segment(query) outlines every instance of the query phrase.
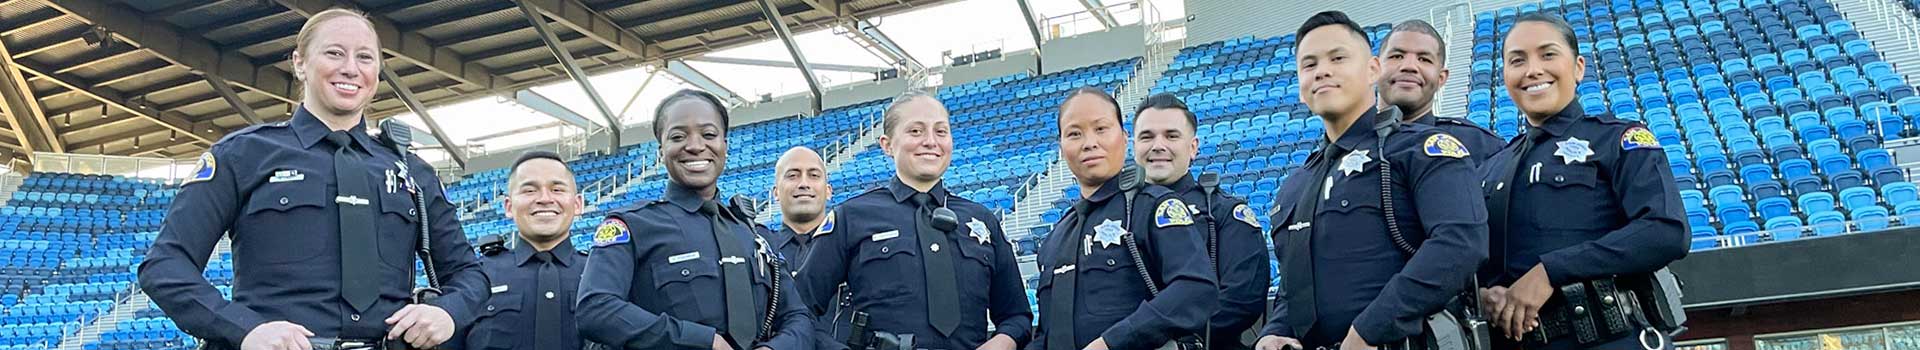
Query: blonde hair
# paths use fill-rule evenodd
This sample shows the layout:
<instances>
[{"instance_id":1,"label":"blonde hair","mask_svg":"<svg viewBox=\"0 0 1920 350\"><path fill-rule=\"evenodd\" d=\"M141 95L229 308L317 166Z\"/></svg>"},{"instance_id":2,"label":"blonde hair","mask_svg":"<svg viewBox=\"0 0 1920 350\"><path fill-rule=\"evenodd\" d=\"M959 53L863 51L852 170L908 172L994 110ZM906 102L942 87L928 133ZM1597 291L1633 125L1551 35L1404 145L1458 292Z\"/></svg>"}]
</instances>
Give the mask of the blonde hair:
<instances>
[{"instance_id":1,"label":"blonde hair","mask_svg":"<svg viewBox=\"0 0 1920 350\"><path fill-rule=\"evenodd\" d=\"M301 27L295 39L296 47L291 55L295 57L302 57L311 42L314 38L313 33L319 24L331 19L341 17L357 19L367 24L369 28L373 27L371 20L366 14L356 10L341 8L331 8L312 15ZM375 30L375 43L378 43L378 34ZM296 73L296 79L301 79ZM300 70L296 66L295 71Z\"/></svg>"}]
</instances>

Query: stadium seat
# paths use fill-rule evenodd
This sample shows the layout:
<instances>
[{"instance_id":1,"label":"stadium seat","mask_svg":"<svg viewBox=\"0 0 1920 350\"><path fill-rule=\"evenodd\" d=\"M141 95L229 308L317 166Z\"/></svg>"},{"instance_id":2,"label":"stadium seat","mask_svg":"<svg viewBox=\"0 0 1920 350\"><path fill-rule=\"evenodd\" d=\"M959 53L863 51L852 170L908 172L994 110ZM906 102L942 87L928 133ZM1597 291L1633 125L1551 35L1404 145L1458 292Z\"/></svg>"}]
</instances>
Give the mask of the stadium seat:
<instances>
[{"instance_id":1,"label":"stadium seat","mask_svg":"<svg viewBox=\"0 0 1920 350\"><path fill-rule=\"evenodd\" d=\"M1788 241L1797 239L1801 236L1802 224L1798 217L1788 216L1769 219L1766 223L1765 229L1769 234L1773 241Z\"/></svg>"},{"instance_id":2,"label":"stadium seat","mask_svg":"<svg viewBox=\"0 0 1920 350\"><path fill-rule=\"evenodd\" d=\"M1815 234L1819 236L1826 236L1835 235L1846 232L1847 228L1846 217L1838 212L1824 212L1810 215L1809 214L1808 226L1812 227Z\"/></svg>"},{"instance_id":3,"label":"stadium seat","mask_svg":"<svg viewBox=\"0 0 1920 350\"><path fill-rule=\"evenodd\" d=\"M1870 231L1884 229L1888 226L1888 210L1882 207L1876 206L1868 206L1853 211L1851 215L1854 222L1860 231Z\"/></svg>"}]
</instances>

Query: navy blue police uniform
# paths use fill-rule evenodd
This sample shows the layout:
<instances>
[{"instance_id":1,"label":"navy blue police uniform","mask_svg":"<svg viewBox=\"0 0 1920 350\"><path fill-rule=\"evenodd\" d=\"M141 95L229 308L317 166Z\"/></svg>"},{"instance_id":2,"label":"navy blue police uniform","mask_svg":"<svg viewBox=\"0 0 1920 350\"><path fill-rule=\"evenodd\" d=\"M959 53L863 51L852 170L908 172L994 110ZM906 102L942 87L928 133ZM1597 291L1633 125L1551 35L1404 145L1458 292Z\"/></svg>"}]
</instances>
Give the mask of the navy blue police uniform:
<instances>
[{"instance_id":1,"label":"navy blue police uniform","mask_svg":"<svg viewBox=\"0 0 1920 350\"><path fill-rule=\"evenodd\" d=\"M1281 261L1282 290L1262 335L1296 338L1308 349L1337 347L1350 329L1376 347L1422 336L1425 317L1438 312L1471 287L1471 277L1486 256L1486 218L1483 203L1473 188L1476 174L1469 162L1470 152L1456 139L1438 129L1417 123L1400 123L1398 108L1382 110L1370 109L1331 144L1324 142L1302 168L1287 176L1276 196L1276 208L1271 217L1274 251ZM1395 124L1382 144L1380 120ZM1382 161L1389 171L1390 188L1382 188ZM1389 230L1400 230L1399 238Z\"/></svg>"},{"instance_id":2,"label":"navy blue police uniform","mask_svg":"<svg viewBox=\"0 0 1920 350\"><path fill-rule=\"evenodd\" d=\"M316 340L378 341L389 332L384 320L410 302L415 284L415 250L421 245L420 214L411 191L424 191L433 263L445 294L431 303L451 315L456 329L467 328L484 296L486 280L433 168L416 156L403 154L367 135L365 122L343 132L334 132L302 106L290 121L252 126L224 137L201 156L198 171L183 184L138 274L140 286L181 329L217 348L238 348L249 332L263 323L288 320L313 332ZM202 274L219 239L231 238L234 267L233 300L227 300ZM335 161L342 143L351 148L340 152L359 159L349 180L362 190L340 190ZM370 240L343 238L342 211L369 213L357 223ZM372 287L347 289L348 283Z\"/></svg>"},{"instance_id":3,"label":"navy blue police uniform","mask_svg":"<svg viewBox=\"0 0 1920 350\"><path fill-rule=\"evenodd\" d=\"M832 211L828 211L820 225L806 234L801 234L783 223L776 225L780 228L764 238L774 246L775 250L786 263L790 275L796 277L806 264L810 251L815 247L819 237L833 232L836 224L835 216Z\"/></svg>"},{"instance_id":4,"label":"navy blue police uniform","mask_svg":"<svg viewBox=\"0 0 1920 350\"><path fill-rule=\"evenodd\" d=\"M770 348L774 350L812 349L814 326L787 273L770 268L780 261L763 238L766 227L750 223L752 216L738 204L722 206L697 194L693 188L669 184L665 198L634 208L612 212L595 233L593 247L583 276L575 315L584 340L629 349L711 349L716 333L738 349ZM729 265L745 265L751 271L735 270L750 275L750 288L728 286ZM737 304L727 302L732 292L744 293ZM719 222L724 236L715 235L713 223ZM739 243L734 247L721 247L722 240ZM735 328L743 321L752 327Z\"/></svg>"},{"instance_id":5,"label":"navy blue police uniform","mask_svg":"<svg viewBox=\"0 0 1920 350\"><path fill-rule=\"evenodd\" d=\"M1652 273L1687 255L1689 236L1683 207L1662 146L1644 125L1605 114L1587 115L1575 101L1537 127L1532 127L1487 161L1482 171L1489 210L1495 220L1490 240L1491 258L1481 271L1481 279L1486 286L1509 286L1536 265L1542 265L1552 286L1557 287L1595 279ZM1639 340L1629 334L1621 334L1595 348L1641 348ZM1581 348L1572 337L1554 337L1549 344L1534 343L1527 348L1564 349ZM1557 292L1542 308L1540 316L1543 323L1561 322L1555 317L1562 294Z\"/></svg>"},{"instance_id":6,"label":"navy blue police uniform","mask_svg":"<svg viewBox=\"0 0 1920 350\"><path fill-rule=\"evenodd\" d=\"M816 315L835 324L822 324L822 336L832 338L824 347L843 348L864 343L868 347L879 348L972 350L1001 333L1023 345L1028 338L1033 320L1012 245L1001 231L1001 221L986 206L952 194L939 182L922 193L896 178L884 187L872 189L846 200L828 216L843 218L831 228L832 233L816 237L816 245L798 279ZM863 334L848 335L855 327L838 323L853 321L832 311L845 297L851 311L869 315ZM954 226L942 228L930 223L930 213L940 206L953 212ZM873 341L849 341L849 336L868 337ZM846 296L838 294L844 282Z\"/></svg>"},{"instance_id":7,"label":"navy blue police uniform","mask_svg":"<svg viewBox=\"0 0 1920 350\"><path fill-rule=\"evenodd\" d=\"M1101 338L1111 349L1149 349L1202 333L1219 304L1219 289L1205 253L1203 232L1194 226L1193 210L1170 189L1156 185L1121 187L1129 176L1122 173L1073 205L1038 249L1039 284L1035 290L1041 317L1029 350L1078 350ZM1148 285L1145 275L1152 278L1154 285ZM1124 197L1133 193L1133 201Z\"/></svg>"},{"instance_id":8,"label":"navy blue police uniform","mask_svg":"<svg viewBox=\"0 0 1920 350\"><path fill-rule=\"evenodd\" d=\"M587 258L586 252L576 249L571 240L563 239L548 251L539 251L522 238L515 238L507 251L487 255L482 258L482 266L490 283L488 299L471 327L457 330L448 348L479 350L581 349L582 345L575 322L572 305Z\"/></svg>"},{"instance_id":9,"label":"navy blue police uniform","mask_svg":"<svg viewBox=\"0 0 1920 350\"><path fill-rule=\"evenodd\" d=\"M1220 305L1218 311L1209 319L1209 349L1221 350L1244 349L1249 347L1242 341L1243 335L1265 314L1267 289L1271 282L1271 268L1265 239L1257 213L1248 207L1245 201L1217 188L1209 188L1200 184L1193 176L1184 176L1167 187L1178 195L1195 214L1195 227L1206 229L1206 249L1220 287Z\"/></svg>"},{"instance_id":10,"label":"navy blue police uniform","mask_svg":"<svg viewBox=\"0 0 1920 350\"><path fill-rule=\"evenodd\" d=\"M1441 117L1428 113L1413 120L1412 123L1421 124L1434 127L1452 136L1465 146L1474 165L1478 165L1501 149L1507 143L1489 130L1474 123L1467 119L1451 117Z\"/></svg>"}]
</instances>

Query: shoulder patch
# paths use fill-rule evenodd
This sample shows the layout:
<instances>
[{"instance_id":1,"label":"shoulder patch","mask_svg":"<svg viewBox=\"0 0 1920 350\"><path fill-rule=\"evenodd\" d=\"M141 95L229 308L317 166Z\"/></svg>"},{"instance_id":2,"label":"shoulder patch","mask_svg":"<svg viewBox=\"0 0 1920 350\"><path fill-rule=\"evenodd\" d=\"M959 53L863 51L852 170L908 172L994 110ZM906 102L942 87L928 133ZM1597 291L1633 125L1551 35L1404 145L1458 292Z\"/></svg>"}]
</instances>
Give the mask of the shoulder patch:
<instances>
[{"instance_id":1,"label":"shoulder patch","mask_svg":"<svg viewBox=\"0 0 1920 350\"><path fill-rule=\"evenodd\" d=\"M1448 134L1442 133L1437 133L1428 137L1424 142L1425 155L1439 157L1462 158L1467 157L1469 153L1465 146L1459 140Z\"/></svg>"},{"instance_id":2,"label":"shoulder patch","mask_svg":"<svg viewBox=\"0 0 1920 350\"><path fill-rule=\"evenodd\" d=\"M617 218L607 218L597 230L594 236L593 247L604 247L616 244L625 243L629 242L631 237L627 225L621 220Z\"/></svg>"},{"instance_id":3,"label":"shoulder patch","mask_svg":"<svg viewBox=\"0 0 1920 350\"><path fill-rule=\"evenodd\" d=\"M1171 198L1162 202L1155 211L1155 221L1156 227L1162 228L1174 226L1182 226L1193 224L1192 214L1188 206L1182 200L1175 198Z\"/></svg>"},{"instance_id":4,"label":"shoulder patch","mask_svg":"<svg viewBox=\"0 0 1920 350\"><path fill-rule=\"evenodd\" d=\"M217 160L210 150L203 153L198 159L194 172L180 184L182 186L213 179L217 171Z\"/></svg>"},{"instance_id":5,"label":"shoulder patch","mask_svg":"<svg viewBox=\"0 0 1920 350\"><path fill-rule=\"evenodd\" d=\"M836 218L835 212L837 211L829 210L827 212L823 222L816 230L815 235L827 234L833 232L835 225Z\"/></svg>"},{"instance_id":6,"label":"shoulder patch","mask_svg":"<svg viewBox=\"0 0 1920 350\"><path fill-rule=\"evenodd\" d=\"M1664 149L1656 138L1646 127L1636 126L1626 130L1621 137L1622 142L1621 146L1623 151L1627 150L1648 149Z\"/></svg>"},{"instance_id":7,"label":"shoulder patch","mask_svg":"<svg viewBox=\"0 0 1920 350\"><path fill-rule=\"evenodd\" d=\"M1263 229L1262 225L1260 224L1256 213L1245 204L1237 204L1234 208L1232 213L1233 217L1257 229Z\"/></svg>"}]
</instances>

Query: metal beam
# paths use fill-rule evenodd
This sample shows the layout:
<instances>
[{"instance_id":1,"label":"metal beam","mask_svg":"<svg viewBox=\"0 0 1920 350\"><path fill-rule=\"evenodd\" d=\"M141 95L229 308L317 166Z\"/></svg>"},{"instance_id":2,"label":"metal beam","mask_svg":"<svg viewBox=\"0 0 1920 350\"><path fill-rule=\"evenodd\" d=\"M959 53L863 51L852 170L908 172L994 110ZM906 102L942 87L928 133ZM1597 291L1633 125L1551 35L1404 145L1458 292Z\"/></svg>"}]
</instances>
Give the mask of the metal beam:
<instances>
[{"instance_id":1,"label":"metal beam","mask_svg":"<svg viewBox=\"0 0 1920 350\"><path fill-rule=\"evenodd\" d=\"M1041 64L1042 56L1040 53L1043 47L1044 40L1040 26L1039 21L1031 7L1030 0L1016 0L1024 20L1027 25L1035 46L1034 51L1034 71L1037 74L1044 71ZM947 62L942 62L942 64L947 64Z\"/></svg>"},{"instance_id":2,"label":"metal beam","mask_svg":"<svg viewBox=\"0 0 1920 350\"><path fill-rule=\"evenodd\" d=\"M757 0L760 5L761 10L766 20L773 28L777 35L791 55L808 85L811 95L811 112L817 116L823 109L822 105L824 96L819 82L813 71L786 24L778 8L772 4L771 0Z\"/></svg>"},{"instance_id":3,"label":"metal beam","mask_svg":"<svg viewBox=\"0 0 1920 350\"><path fill-rule=\"evenodd\" d=\"M666 71L688 83L728 101L733 101L736 105L746 102L743 98L729 89L680 60L669 60L666 66Z\"/></svg>"},{"instance_id":4,"label":"metal beam","mask_svg":"<svg viewBox=\"0 0 1920 350\"><path fill-rule=\"evenodd\" d=\"M385 53L448 76L462 83L474 85L486 89L494 88L499 79L481 65L471 62L453 50L439 45L418 32L400 30L393 22L379 15L369 16L374 28L380 39L380 46ZM310 17L315 13L345 5L360 10L351 3L331 0L275 0L280 4L305 17Z\"/></svg>"},{"instance_id":5,"label":"metal beam","mask_svg":"<svg viewBox=\"0 0 1920 350\"><path fill-rule=\"evenodd\" d=\"M17 33L52 22L64 16L57 10L45 8L40 9L21 15L19 19L28 19L22 22L14 22L6 23L5 30L0 30L0 36L11 36Z\"/></svg>"},{"instance_id":6,"label":"metal beam","mask_svg":"<svg viewBox=\"0 0 1920 350\"><path fill-rule=\"evenodd\" d=\"M513 135L521 133L556 127L564 126L568 123L559 121L551 122L507 130L504 130L488 134L482 135L469 139L472 142L482 142L486 140Z\"/></svg>"},{"instance_id":7,"label":"metal beam","mask_svg":"<svg viewBox=\"0 0 1920 350\"><path fill-rule=\"evenodd\" d=\"M1104 28L1114 28L1118 26L1118 22L1107 9L1099 0L1078 0L1092 17L1093 16Z\"/></svg>"},{"instance_id":8,"label":"metal beam","mask_svg":"<svg viewBox=\"0 0 1920 350\"><path fill-rule=\"evenodd\" d=\"M133 48L111 53L104 53L107 51L93 50L95 52L102 52L98 54L89 55L89 57L81 58L71 61L78 61L79 63L70 65L55 72L57 74L61 74L79 70L103 63L145 52L145 49Z\"/></svg>"},{"instance_id":9,"label":"metal beam","mask_svg":"<svg viewBox=\"0 0 1920 350\"><path fill-rule=\"evenodd\" d=\"M468 5L453 12L438 15L412 23L408 23L399 29L403 31L416 31L448 24L459 21L503 11L517 9L513 3L504 1L486 1L475 4ZM416 5L426 2L398 1L399 4Z\"/></svg>"},{"instance_id":10,"label":"metal beam","mask_svg":"<svg viewBox=\"0 0 1920 350\"><path fill-rule=\"evenodd\" d=\"M683 7L675 8L650 15L616 23L623 28L630 28L653 23L675 19L715 10L748 2L744 0L714 0Z\"/></svg>"},{"instance_id":11,"label":"metal beam","mask_svg":"<svg viewBox=\"0 0 1920 350\"><path fill-rule=\"evenodd\" d=\"M781 68L799 68L791 61L770 60L743 58L737 58L706 56L686 59L686 61L722 64L748 65ZM818 70L869 73L877 73L889 69L888 67L835 64L812 63L811 67Z\"/></svg>"},{"instance_id":12,"label":"metal beam","mask_svg":"<svg viewBox=\"0 0 1920 350\"><path fill-rule=\"evenodd\" d=\"M196 33L184 33L163 19L145 15L116 1L98 0L63 0L45 2L49 5L92 24L111 29L120 38L146 49L171 63L221 78L238 85L286 102L295 102L293 87L297 85L291 74L269 66L254 65L250 57L235 51L219 50L215 44ZM181 128L191 123L179 123L170 127ZM201 141L211 142L219 139L215 137ZM165 113L153 112L156 118ZM192 133L197 138L203 133ZM75 86L74 90L86 90Z\"/></svg>"},{"instance_id":13,"label":"metal beam","mask_svg":"<svg viewBox=\"0 0 1920 350\"><path fill-rule=\"evenodd\" d=\"M837 18L846 17L845 8L845 1L839 0L803 0L801 1L818 11L826 12L831 17Z\"/></svg>"},{"instance_id":14,"label":"metal beam","mask_svg":"<svg viewBox=\"0 0 1920 350\"><path fill-rule=\"evenodd\" d=\"M648 43L626 26L618 24L610 17L589 7L578 0L518 0L522 6L536 10L552 20L602 44L640 60L651 60L664 54L664 49L657 45Z\"/></svg>"},{"instance_id":15,"label":"metal beam","mask_svg":"<svg viewBox=\"0 0 1920 350\"><path fill-rule=\"evenodd\" d=\"M0 102L5 102L0 107L4 112L17 140L31 152L48 152L63 153L67 151L65 145L47 122L43 107L15 61L11 57L10 50L4 44L0 44Z\"/></svg>"},{"instance_id":16,"label":"metal beam","mask_svg":"<svg viewBox=\"0 0 1920 350\"><path fill-rule=\"evenodd\" d=\"M104 87L89 89L83 87L97 86L74 76L49 74L50 68L37 66L30 62L21 61L17 67L25 73L43 76L47 80L118 109L124 110L157 123L167 128L176 130L201 143L209 145L223 137L227 131L204 122L196 123L189 121L189 116L179 112L157 108L149 101L134 102L119 92Z\"/></svg>"},{"instance_id":17,"label":"metal beam","mask_svg":"<svg viewBox=\"0 0 1920 350\"><path fill-rule=\"evenodd\" d=\"M228 82L218 77L209 75L204 78L213 88L215 92L231 106L235 109L238 114L251 125L263 123L263 119L257 115L237 93Z\"/></svg>"},{"instance_id":18,"label":"metal beam","mask_svg":"<svg viewBox=\"0 0 1920 350\"><path fill-rule=\"evenodd\" d=\"M430 115L428 111L404 84L400 82L400 76L393 71L390 65L382 65L382 77L397 96L395 97L402 102L426 123L433 137L446 147L446 151L457 166L464 169L466 165L466 156L463 150L450 140L437 121Z\"/></svg>"},{"instance_id":19,"label":"metal beam","mask_svg":"<svg viewBox=\"0 0 1920 350\"><path fill-rule=\"evenodd\" d=\"M746 15L709 22L705 24L659 34L646 36L646 39L651 42L661 42L675 40L706 33L719 29L729 29L756 23L761 23L766 20L763 14ZM780 13L800 13L812 8L808 5L802 3L778 7Z\"/></svg>"},{"instance_id":20,"label":"metal beam","mask_svg":"<svg viewBox=\"0 0 1920 350\"><path fill-rule=\"evenodd\" d=\"M592 84L590 78L575 62L573 56L547 25L547 21L538 9L534 7L526 0L517 0L525 18L537 32L569 76L579 84L596 109L600 112L608 123L611 140L606 154L615 154L622 141L621 124Z\"/></svg>"},{"instance_id":21,"label":"metal beam","mask_svg":"<svg viewBox=\"0 0 1920 350\"><path fill-rule=\"evenodd\" d=\"M894 41L869 20L865 19L858 19L851 23L855 30L847 32L857 40L866 41L863 45L880 49L879 53L884 55L881 58L908 72L916 72L926 69L927 66L916 60Z\"/></svg>"},{"instance_id":22,"label":"metal beam","mask_svg":"<svg viewBox=\"0 0 1920 350\"><path fill-rule=\"evenodd\" d=\"M591 129L595 125L582 115L537 92L530 89L514 91L513 97L516 102L537 111L548 115L558 120L563 121L584 129Z\"/></svg>"}]
</instances>

